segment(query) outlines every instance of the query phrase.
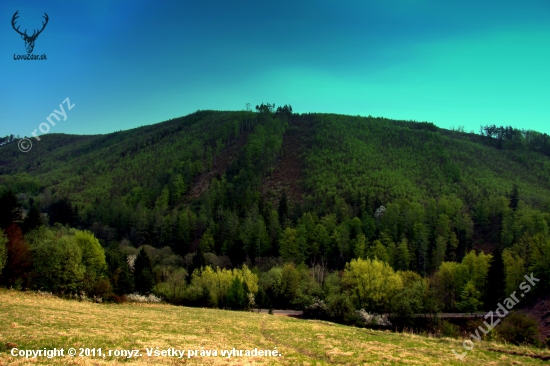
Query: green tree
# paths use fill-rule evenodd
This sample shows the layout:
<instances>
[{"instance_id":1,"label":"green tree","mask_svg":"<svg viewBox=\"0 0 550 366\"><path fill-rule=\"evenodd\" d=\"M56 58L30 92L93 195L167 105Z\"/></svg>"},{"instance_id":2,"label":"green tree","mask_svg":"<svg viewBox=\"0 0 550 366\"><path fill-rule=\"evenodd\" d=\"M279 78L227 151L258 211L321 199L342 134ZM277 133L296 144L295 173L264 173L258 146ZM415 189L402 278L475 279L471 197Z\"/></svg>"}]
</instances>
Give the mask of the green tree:
<instances>
[{"instance_id":1,"label":"green tree","mask_svg":"<svg viewBox=\"0 0 550 366\"><path fill-rule=\"evenodd\" d=\"M433 262L432 267L435 272L438 269L445 259L445 254L447 247L447 241L444 236L438 235L436 239L436 241L433 256Z\"/></svg>"},{"instance_id":2,"label":"green tree","mask_svg":"<svg viewBox=\"0 0 550 366\"><path fill-rule=\"evenodd\" d=\"M469 279L468 267L464 264L453 262L443 262L433 277L433 284L434 290L437 295L437 299L442 303L444 310L450 311L454 311L456 307L456 302L459 301L459 297L465 285L468 283Z\"/></svg>"},{"instance_id":3,"label":"green tree","mask_svg":"<svg viewBox=\"0 0 550 366\"><path fill-rule=\"evenodd\" d=\"M354 250L355 258L359 258L366 259L367 241L365 235L361 233L357 237L356 241L355 242L355 246Z\"/></svg>"},{"instance_id":4,"label":"green tree","mask_svg":"<svg viewBox=\"0 0 550 366\"><path fill-rule=\"evenodd\" d=\"M47 291L51 291L55 293L69 293L81 290L86 270L82 260L82 251L76 240L75 236L61 230L56 233L48 229L38 231L31 240L31 250L34 262L33 281L35 287Z\"/></svg>"},{"instance_id":5,"label":"green tree","mask_svg":"<svg viewBox=\"0 0 550 366\"><path fill-rule=\"evenodd\" d=\"M214 251L214 238L212 234L209 229L203 234L203 235L200 242L201 251L204 253L213 253Z\"/></svg>"},{"instance_id":6,"label":"green tree","mask_svg":"<svg viewBox=\"0 0 550 366\"><path fill-rule=\"evenodd\" d=\"M396 250L396 258L395 262L396 266L395 265L396 270L400 270L405 271L409 270L410 256L407 239L403 238L400 243Z\"/></svg>"},{"instance_id":7,"label":"green tree","mask_svg":"<svg viewBox=\"0 0 550 366\"><path fill-rule=\"evenodd\" d=\"M33 204L30 208L27 214L23 220L22 227L24 233L27 233L33 230L38 227L43 225L42 219L40 214L40 210L36 204Z\"/></svg>"},{"instance_id":8,"label":"green tree","mask_svg":"<svg viewBox=\"0 0 550 366\"><path fill-rule=\"evenodd\" d=\"M239 277L235 277L227 293L226 306L233 310L243 310L248 308L248 292L246 286L246 284L241 281Z\"/></svg>"},{"instance_id":9,"label":"green tree","mask_svg":"<svg viewBox=\"0 0 550 366\"><path fill-rule=\"evenodd\" d=\"M298 242L298 233L296 229L292 228L286 228L283 232L282 236L280 240L280 253L284 261L287 262L301 263L303 261Z\"/></svg>"},{"instance_id":10,"label":"green tree","mask_svg":"<svg viewBox=\"0 0 550 366\"><path fill-rule=\"evenodd\" d=\"M144 247L141 247L139 254L138 254L134 264L134 275L135 291L141 294L149 294L155 284L154 281L154 277L152 272L152 268L150 259Z\"/></svg>"},{"instance_id":11,"label":"green tree","mask_svg":"<svg viewBox=\"0 0 550 366\"><path fill-rule=\"evenodd\" d=\"M109 280L112 286L114 293L118 295L131 294L134 290L134 278L127 263L126 256L118 249L113 249L106 252L106 260L108 268L108 272Z\"/></svg>"},{"instance_id":12,"label":"green tree","mask_svg":"<svg viewBox=\"0 0 550 366\"><path fill-rule=\"evenodd\" d=\"M525 263L524 259L520 256L516 254L510 249L504 249L502 256L505 272L505 293L511 293L516 290L520 283L524 281L524 276L526 272L525 267Z\"/></svg>"},{"instance_id":13,"label":"green tree","mask_svg":"<svg viewBox=\"0 0 550 366\"><path fill-rule=\"evenodd\" d=\"M386 248L382 243L380 240L375 240L372 245L367 251L367 257L371 259L375 259L388 263L389 261L389 257L388 252Z\"/></svg>"},{"instance_id":14,"label":"green tree","mask_svg":"<svg viewBox=\"0 0 550 366\"><path fill-rule=\"evenodd\" d=\"M13 223L18 224L21 222L22 213L21 206L17 200L17 198L13 192L14 191L6 191L0 195L0 229L5 229Z\"/></svg>"},{"instance_id":15,"label":"green tree","mask_svg":"<svg viewBox=\"0 0 550 366\"><path fill-rule=\"evenodd\" d=\"M82 253L82 263L85 267L85 271L83 281L83 289L88 292L92 291L98 280L105 276L107 268L104 249L103 248L96 237L90 231L80 231L78 230L74 232L74 238Z\"/></svg>"},{"instance_id":16,"label":"green tree","mask_svg":"<svg viewBox=\"0 0 550 366\"><path fill-rule=\"evenodd\" d=\"M470 313L475 312L482 307L483 303L480 301L481 295L480 291L477 290L473 281L471 279L466 285L462 291L460 297L461 300L457 303L457 309L463 312Z\"/></svg>"}]
</instances>

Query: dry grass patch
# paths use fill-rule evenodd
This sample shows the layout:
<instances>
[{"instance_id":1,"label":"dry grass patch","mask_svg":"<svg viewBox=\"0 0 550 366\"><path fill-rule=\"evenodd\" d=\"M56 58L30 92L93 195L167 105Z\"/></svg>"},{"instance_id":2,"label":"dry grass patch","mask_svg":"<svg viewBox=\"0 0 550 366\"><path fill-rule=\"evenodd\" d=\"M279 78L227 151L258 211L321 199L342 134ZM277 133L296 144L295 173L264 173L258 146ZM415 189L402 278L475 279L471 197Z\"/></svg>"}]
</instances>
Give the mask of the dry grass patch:
<instances>
[{"instance_id":1,"label":"dry grass patch","mask_svg":"<svg viewBox=\"0 0 550 366\"><path fill-rule=\"evenodd\" d=\"M382 332L343 326L331 323L306 321L287 317L277 317L265 314L179 307L161 304L97 304L0 289L0 365L49 364L100 365L119 363L138 365L152 364L165 365L187 364L194 365L333 365L456 365L473 364L496 365L546 365L545 360L529 357L528 353L542 355L549 353L534 348L505 346L485 342L477 343L463 363L452 354L451 349L462 350L462 341L428 338L416 335ZM104 353L108 350L137 349L144 356L135 358L112 357L63 357L48 359L44 357L28 360L11 356L10 351L13 347L21 349L65 348L102 348ZM240 350L273 350L275 346L283 357L196 357L179 359L175 357L147 357L146 347L160 350L172 348L183 350Z\"/></svg>"}]
</instances>

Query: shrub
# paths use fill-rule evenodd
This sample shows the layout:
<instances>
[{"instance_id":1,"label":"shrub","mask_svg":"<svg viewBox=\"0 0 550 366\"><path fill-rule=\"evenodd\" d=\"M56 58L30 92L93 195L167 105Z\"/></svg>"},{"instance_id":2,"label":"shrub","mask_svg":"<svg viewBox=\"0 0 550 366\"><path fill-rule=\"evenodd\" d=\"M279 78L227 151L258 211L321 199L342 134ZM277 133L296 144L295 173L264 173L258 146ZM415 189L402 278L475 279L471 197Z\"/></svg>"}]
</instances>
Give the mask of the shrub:
<instances>
[{"instance_id":1,"label":"shrub","mask_svg":"<svg viewBox=\"0 0 550 366\"><path fill-rule=\"evenodd\" d=\"M127 300L133 302L154 303L159 303L163 300L162 299L156 296L151 294L146 296L147 295L142 295L138 293L132 293L134 294L127 295Z\"/></svg>"},{"instance_id":2,"label":"shrub","mask_svg":"<svg viewBox=\"0 0 550 366\"><path fill-rule=\"evenodd\" d=\"M349 296L346 294L332 294L327 299L327 312L329 316L338 322L347 323L352 323L357 320L357 316L355 313L355 309L351 301Z\"/></svg>"},{"instance_id":3,"label":"shrub","mask_svg":"<svg viewBox=\"0 0 550 366\"><path fill-rule=\"evenodd\" d=\"M119 296L113 293L108 293L103 296L104 301L106 302L115 303L119 304L124 302L125 300L125 298L121 296Z\"/></svg>"},{"instance_id":4,"label":"shrub","mask_svg":"<svg viewBox=\"0 0 550 366\"><path fill-rule=\"evenodd\" d=\"M363 325L370 326L381 326L388 327L392 326L392 324L385 315L373 314L367 312L363 309L361 309L361 310L357 312L360 318L363 323Z\"/></svg>"},{"instance_id":5,"label":"shrub","mask_svg":"<svg viewBox=\"0 0 550 366\"><path fill-rule=\"evenodd\" d=\"M312 303L304 308L303 313L303 317L313 319L323 319L327 318L327 307L324 301L319 299L320 298L315 297Z\"/></svg>"},{"instance_id":6,"label":"shrub","mask_svg":"<svg viewBox=\"0 0 550 366\"><path fill-rule=\"evenodd\" d=\"M441 334L441 336L445 337L454 338L459 338L460 334L460 327L445 320L441 322L440 330Z\"/></svg>"},{"instance_id":7,"label":"shrub","mask_svg":"<svg viewBox=\"0 0 550 366\"><path fill-rule=\"evenodd\" d=\"M496 329L499 336L502 340L518 345L525 344L534 344L540 342L540 335L538 327L538 322L530 315L514 311L509 314L503 321L501 325Z\"/></svg>"}]
</instances>

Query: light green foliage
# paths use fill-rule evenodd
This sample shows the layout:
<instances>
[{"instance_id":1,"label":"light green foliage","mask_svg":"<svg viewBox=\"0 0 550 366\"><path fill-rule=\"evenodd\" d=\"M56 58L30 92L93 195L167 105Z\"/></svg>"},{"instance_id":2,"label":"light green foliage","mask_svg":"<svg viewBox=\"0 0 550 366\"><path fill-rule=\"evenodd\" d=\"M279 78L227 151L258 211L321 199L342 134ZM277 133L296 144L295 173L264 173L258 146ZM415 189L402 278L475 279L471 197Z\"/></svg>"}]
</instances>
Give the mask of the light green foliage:
<instances>
[{"instance_id":1,"label":"light green foliage","mask_svg":"<svg viewBox=\"0 0 550 366\"><path fill-rule=\"evenodd\" d=\"M168 277L165 282L158 283L154 288L154 292L161 295L166 298L173 303L179 303L183 300L184 296L186 284L187 271L183 268L178 268L171 273Z\"/></svg>"},{"instance_id":2,"label":"light green foliage","mask_svg":"<svg viewBox=\"0 0 550 366\"><path fill-rule=\"evenodd\" d=\"M442 303L444 309L452 312L455 308L461 292L464 287L469 280L468 268L462 264L454 262L443 262L436 273L433 279L433 284L438 298Z\"/></svg>"},{"instance_id":3,"label":"light green foliage","mask_svg":"<svg viewBox=\"0 0 550 366\"><path fill-rule=\"evenodd\" d=\"M506 293L511 293L516 290L520 283L524 281L524 275L526 274L525 263L524 259L517 255L510 249L505 249L502 255L503 261L505 268L505 289Z\"/></svg>"},{"instance_id":4,"label":"light green foliage","mask_svg":"<svg viewBox=\"0 0 550 366\"><path fill-rule=\"evenodd\" d=\"M191 283L186 290L186 297L191 298L207 291L210 297L210 304L213 306L226 307L227 295L233 281L237 279L246 285L249 293L255 294L258 290L258 276L250 271L245 264L241 269L236 268L232 270L222 269L218 268L214 271L211 266L207 266L200 270L193 271Z\"/></svg>"},{"instance_id":5,"label":"light green foliage","mask_svg":"<svg viewBox=\"0 0 550 366\"><path fill-rule=\"evenodd\" d=\"M66 232L65 230L61 230L56 233L46 228L42 228L35 232L31 241L31 247L34 263L34 286L39 289L60 293L69 293L78 291L82 289L81 284L85 277L86 269L82 260L82 250L78 244L75 236Z\"/></svg>"},{"instance_id":6,"label":"light green foliage","mask_svg":"<svg viewBox=\"0 0 550 366\"><path fill-rule=\"evenodd\" d=\"M457 310L464 312L476 312L484 304L479 300L481 296L481 292L477 290L473 280L470 280L466 285L462 291L460 296L460 300L457 304Z\"/></svg>"},{"instance_id":7,"label":"light green foliage","mask_svg":"<svg viewBox=\"0 0 550 366\"><path fill-rule=\"evenodd\" d=\"M395 269L405 271L409 269L410 260L410 254L408 246L408 242L406 238L403 238L396 249L395 260Z\"/></svg>"},{"instance_id":8,"label":"light green foliage","mask_svg":"<svg viewBox=\"0 0 550 366\"><path fill-rule=\"evenodd\" d=\"M380 240L375 240L372 245L368 250L367 253L367 257L371 259L376 259L385 262L389 262L389 257L388 252L386 248L382 243Z\"/></svg>"},{"instance_id":9,"label":"light green foliage","mask_svg":"<svg viewBox=\"0 0 550 366\"><path fill-rule=\"evenodd\" d=\"M74 239L82 252L82 263L85 268L84 287L88 292L94 287L95 282L106 275L107 266L105 258L105 252L98 240L90 231L82 231L76 230L74 233Z\"/></svg>"},{"instance_id":10,"label":"light green foliage","mask_svg":"<svg viewBox=\"0 0 550 366\"><path fill-rule=\"evenodd\" d=\"M214 239L212 234L208 229L203 235L200 242L201 249L203 253L212 253L214 250Z\"/></svg>"},{"instance_id":11,"label":"light green foliage","mask_svg":"<svg viewBox=\"0 0 550 366\"><path fill-rule=\"evenodd\" d=\"M358 235L356 240L355 245L354 253L356 258L359 258L366 259L367 241L366 236L362 233Z\"/></svg>"},{"instance_id":12,"label":"light green foliage","mask_svg":"<svg viewBox=\"0 0 550 366\"><path fill-rule=\"evenodd\" d=\"M492 255L489 254L487 255L482 252L476 255L476 254L473 250L463 258L462 263L464 265L468 268L469 278L473 285L477 290L484 291L486 287L487 276L490 268L492 259Z\"/></svg>"},{"instance_id":13,"label":"light green foliage","mask_svg":"<svg viewBox=\"0 0 550 366\"><path fill-rule=\"evenodd\" d=\"M481 300L481 293L486 287L487 276L491 265L492 256L482 253L476 254L473 250L463 258L462 263L450 262L443 262L440 266L433 279L433 284L439 299L442 303L444 308L449 311L455 311L458 307L460 302L461 309L465 309L478 308L482 306ZM465 288L468 284L468 289Z\"/></svg>"},{"instance_id":14,"label":"light green foliage","mask_svg":"<svg viewBox=\"0 0 550 366\"><path fill-rule=\"evenodd\" d=\"M346 265L343 277L343 283L351 289L351 292L355 298L360 308L364 308L369 311L379 311L387 308L391 300L403 287L403 283L401 277L386 263L379 260L364 259L354 259Z\"/></svg>"}]
</instances>

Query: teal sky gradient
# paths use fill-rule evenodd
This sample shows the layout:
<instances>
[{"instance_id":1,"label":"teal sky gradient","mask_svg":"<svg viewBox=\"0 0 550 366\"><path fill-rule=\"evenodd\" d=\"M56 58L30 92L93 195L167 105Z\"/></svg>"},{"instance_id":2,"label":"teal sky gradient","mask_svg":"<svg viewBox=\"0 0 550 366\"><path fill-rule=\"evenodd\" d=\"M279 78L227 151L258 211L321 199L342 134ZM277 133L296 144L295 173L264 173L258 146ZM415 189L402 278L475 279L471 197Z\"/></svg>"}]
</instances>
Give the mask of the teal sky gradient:
<instances>
[{"instance_id":1,"label":"teal sky gradient","mask_svg":"<svg viewBox=\"0 0 550 366\"><path fill-rule=\"evenodd\" d=\"M188 114L200 109L241 110L248 101L253 105L268 102L280 105L290 103L296 112L324 112L432 122L443 128L463 126L476 132L485 124L507 125L550 133L550 2L545 0L515 1L471 0L444 2L438 0L350 1L232 1L206 0L201 2L133 1L75 3L64 0L29 1L23 7L19 1L7 0L0 3L0 78L1 136L12 133L28 137L67 96L76 107L49 132L85 134L107 133L155 123ZM51 21L37 40L34 54L47 54L48 61L13 61L13 54L25 54L23 42L10 26L11 16L19 9L21 28L39 27L43 11L48 13Z\"/></svg>"}]
</instances>

